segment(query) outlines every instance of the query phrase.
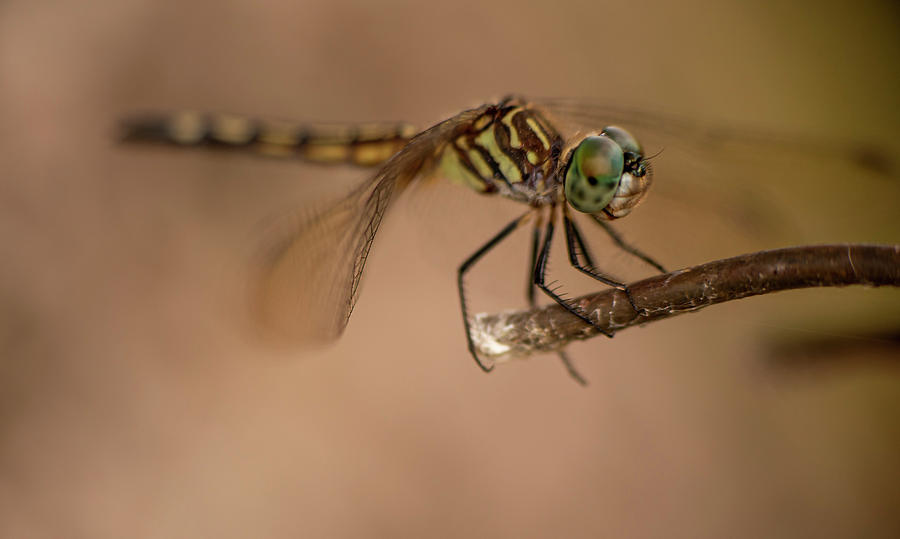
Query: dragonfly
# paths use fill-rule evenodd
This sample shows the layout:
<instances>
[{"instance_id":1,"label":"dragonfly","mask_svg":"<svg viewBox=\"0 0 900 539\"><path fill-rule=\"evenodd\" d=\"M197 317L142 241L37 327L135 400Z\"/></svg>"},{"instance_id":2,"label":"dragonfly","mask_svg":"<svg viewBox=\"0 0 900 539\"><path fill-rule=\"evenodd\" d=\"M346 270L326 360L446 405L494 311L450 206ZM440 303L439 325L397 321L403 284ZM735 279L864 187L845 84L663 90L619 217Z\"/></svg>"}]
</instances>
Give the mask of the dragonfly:
<instances>
[{"instance_id":1,"label":"dragonfly","mask_svg":"<svg viewBox=\"0 0 900 539\"><path fill-rule=\"evenodd\" d=\"M408 124L322 125L273 122L238 116L192 112L136 116L124 122L124 141L160 143L179 146L248 150L260 154L296 158L315 163L375 168L375 173L324 210L288 217L258 258L256 311L265 324L291 334L303 328L328 341L341 336L359 296L360 282L370 249L386 211L399 194L415 182L430 178L448 181L481 195L511 199L526 209L486 241L458 266L456 283L468 351L483 372L492 372L494 365L480 358L473 338L464 283L467 273L492 249L528 223L532 227L526 298L529 307L535 306L537 289L576 317L611 338L614 332L603 328L547 279L548 261L557 223L561 221L569 263L582 274L625 293L637 317L642 313L626 284L598 270L575 215L585 214L590 224L603 230L620 249L661 273L667 271L657 260L625 241L610 223L627 216L641 203L653 183L653 167L639 140L619 123L659 124L655 116L603 108L576 100L532 100L512 95L495 102L466 110L421 131ZM564 350L557 353L570 375L581 384L586 383ZM667 120L669 132L684 134L686 126Z\"/></svg>"}]
</instances>

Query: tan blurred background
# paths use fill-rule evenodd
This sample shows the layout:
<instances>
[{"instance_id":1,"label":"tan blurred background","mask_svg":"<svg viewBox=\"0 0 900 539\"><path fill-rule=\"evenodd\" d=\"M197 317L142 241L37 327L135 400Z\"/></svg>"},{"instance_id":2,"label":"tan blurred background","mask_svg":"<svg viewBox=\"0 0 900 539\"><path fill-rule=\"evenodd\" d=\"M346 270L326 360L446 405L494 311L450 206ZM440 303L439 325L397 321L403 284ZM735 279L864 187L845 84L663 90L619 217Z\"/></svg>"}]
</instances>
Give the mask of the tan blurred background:
<instances>
[{"instance_id":1,"label":"tan blurred background","mask_svg":"<svg viewBox=\"0 0 900 539\"><path fill-rule=\"evenodd\" d=\"M117 1L69 2L8 0L0 5L0 531L3 537L887 537L900 535L900 376L896 346L870 333L898 328L900 296L893 290L846 289L793 292L736 302L571 348L590 387L576 386L552 357L516 362L484 376L466 353L454 288L455 266L488 237L475 216L450 214L451 232L408 211L395 211L385 221L370 259L363 294L343 340L325 351L267 349L242 332L241 272L264 219L366 175L250 158L117 147L111 142L116 119L133 110L195 108L314 120L404 120L424 124L509 92L543 96L584 96L717 122L791 133L894 143L900 133L900 17L892 2L547 2ZM862 177L824 160L805 183L784 174L722 172L722 159L704 167L684 193L665 171L665 152L656 168L659 189L623 228L630 239L674 268L756 249L825 241L900 242L897 178ZM482 268L474 289L497 288L484 307L520 307L525 267L504 279L503 260L519 269L526 240L521 236ZM769 222L755 229L735 218L735 193L752 193ZM692 198L710 178L717 183L711 208L692 207ZM835 342L774 357L774 343Z\"/></svg>"}]
</instances>

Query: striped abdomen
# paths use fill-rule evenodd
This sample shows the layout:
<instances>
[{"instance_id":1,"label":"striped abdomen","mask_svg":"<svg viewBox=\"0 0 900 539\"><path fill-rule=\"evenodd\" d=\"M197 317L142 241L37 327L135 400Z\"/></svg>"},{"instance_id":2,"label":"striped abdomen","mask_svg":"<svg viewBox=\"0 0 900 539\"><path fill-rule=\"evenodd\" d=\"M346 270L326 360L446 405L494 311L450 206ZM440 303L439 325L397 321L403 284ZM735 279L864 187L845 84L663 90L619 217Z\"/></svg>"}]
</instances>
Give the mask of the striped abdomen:
<instances>
[{"instance_id":1,"label":"striped abdomen","mask_svg":"<svg viewBox=\"0 0 900 539\"><path fill-rule=\"evenodd\" d=\"M549 187L546 183L556 168L563 143L562 138L538 112L516 102L504 102L497 106L490 107L470 125L469 129L447 144L442 151L439 168L441 174L448 179L485 193L497 192L528 201L531 197L543 192Z\"/></svg>"},{"instance_id":2,"label":"striped abdomen","mask_svg":"<svg viewBox=\"0 0 900 539\"><path fill-rule=\"evenodd\" d=\"M412 126L405 124L380 124L340 126L334 125L301 125L281 122L265 121L230 115L183 112L174 114L138 117L124 122L124 142L150 142L194 147L205 146L229 149L240 149L256 153L281 157L294 157L317 163L374 166L382 163L400 150L417 132Z\"/></svg>"}]
</instances>

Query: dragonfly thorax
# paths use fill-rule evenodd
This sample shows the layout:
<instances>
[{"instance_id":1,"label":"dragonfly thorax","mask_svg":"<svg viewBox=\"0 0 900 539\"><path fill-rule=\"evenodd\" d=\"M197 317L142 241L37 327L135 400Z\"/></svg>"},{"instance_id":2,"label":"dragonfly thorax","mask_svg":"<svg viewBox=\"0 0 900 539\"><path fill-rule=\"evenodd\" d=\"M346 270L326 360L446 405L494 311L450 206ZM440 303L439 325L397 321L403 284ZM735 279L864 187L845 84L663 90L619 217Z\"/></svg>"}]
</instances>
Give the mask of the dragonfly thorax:
<instances>
[{"instance_id":1,"label":"dragonfly thorax","mask_svg":"<svg viewBox=\"0 0 900 539\"><path fill-rule=\"evenodd\" d=\"M538 111L510 100L497 105L489 106L441 148L437 173L444 178L484 194L497 194L529 205L538 206L560 202L562 197L562 183L559 177L560 157L565 141Z\"/></svg>"}]
</instances>

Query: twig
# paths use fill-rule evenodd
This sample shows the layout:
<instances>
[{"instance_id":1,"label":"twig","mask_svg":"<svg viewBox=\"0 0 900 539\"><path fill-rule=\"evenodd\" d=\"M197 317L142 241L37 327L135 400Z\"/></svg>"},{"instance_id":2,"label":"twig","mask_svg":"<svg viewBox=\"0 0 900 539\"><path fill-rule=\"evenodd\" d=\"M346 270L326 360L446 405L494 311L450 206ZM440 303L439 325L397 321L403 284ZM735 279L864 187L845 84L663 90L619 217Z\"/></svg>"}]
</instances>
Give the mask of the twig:
<instances>
[{"instance_id":1,"label":"twig","mask_svg":"<svg viewBox=\"0 0 900 539\"><path fill-rule=\"evenodd\" d=\"M631 306L624 292L613 289L572 300L604 328L613 331L666 318L722 302L789 289L854 285L881 286L900 286L900 245L886 246L846 244L840 245L807 246L765 251L708 263L646 279L629 285L635 304L643 310L639 315ZM472 335L481 356L498 362L535 353L560 349L573 340L583 340L601 334L596 328L589 326L556 304L528 310L476 315L472 325Z\"/></svg>"}]
</instances>

